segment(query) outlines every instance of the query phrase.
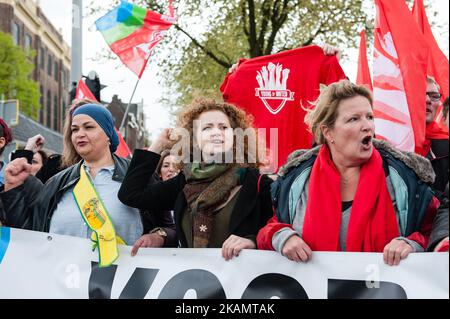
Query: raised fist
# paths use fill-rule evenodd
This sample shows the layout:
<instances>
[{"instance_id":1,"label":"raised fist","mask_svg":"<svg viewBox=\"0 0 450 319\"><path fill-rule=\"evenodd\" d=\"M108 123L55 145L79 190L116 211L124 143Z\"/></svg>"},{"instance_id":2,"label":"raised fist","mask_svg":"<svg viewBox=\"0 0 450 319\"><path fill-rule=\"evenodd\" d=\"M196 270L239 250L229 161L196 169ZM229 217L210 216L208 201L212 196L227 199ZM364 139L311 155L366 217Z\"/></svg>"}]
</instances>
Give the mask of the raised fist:
<instances>
[{"instance_id":1,"label":"raised fist","mask_svg":"<svg viewBox=\"0 0 450 319\"><path fill-rule=\"evenodd\" d=\"M28 177L31 173L31 164L28 164L26 158L17 158L8 164L5 169L5 191L12 189L19 186L24 183L24 182Z\"/></svg>"},{"instance_id":2,"label":"raised fist","mask_svg":"<svg viewBox=\"0 0 450 319\"><path fill-rule=\"evenodd\" d=\"M162 151L166 150L170 150L175 143L179 140L180 140L178 132L178 129L166 128L162 130L162 131L155 141L152 144L149 148L150 151L160 154Z\"/></svg>"},{"instance_id":3,"label":"raised fist","mask_svg":"<svg viewBox=\"0 0 450 319\"><path fill-rule=\"evenodd\" d=\"M44 147L45 140L43 136L39 134L36 135L28 139L25 148L25 150L29 150L34 152L32 153L35 153L42 149L43 145Z\"/></svg>"}]
</instances>

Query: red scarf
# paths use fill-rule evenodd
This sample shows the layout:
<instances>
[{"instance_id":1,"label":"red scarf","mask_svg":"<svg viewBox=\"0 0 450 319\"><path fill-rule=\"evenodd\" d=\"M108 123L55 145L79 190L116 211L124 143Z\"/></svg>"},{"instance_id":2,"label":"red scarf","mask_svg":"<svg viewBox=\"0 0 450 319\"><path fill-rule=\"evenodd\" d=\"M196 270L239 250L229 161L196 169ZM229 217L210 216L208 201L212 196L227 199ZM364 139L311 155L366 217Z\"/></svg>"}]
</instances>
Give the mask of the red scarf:
<instances>
[{"instance_id":1,"label":"red scarf","mask_svg":"<svg viewBox=\"0 0 450 319\"><path fill-rule=\"evenodd\" d=\"M431 146L431 140L448 139L449 139L449 134L443 129L435 122L434 121L432 122L426 126L426 132L424 145L423 149L423 153L419 155L426 156L430 152Z\"/></svg>"},{"instance_id":2,"label":"red scarf","mask_svg":"<svg viewBox=\"0 0 450 319\"><path fill-rule=\"evenodd\" d=\"M371 158L361 166L360 176L357 190L352 205L346 241L346 250L356 252L382 252L385 246L394 238L399 236L398 224L390 195L387 188L381 157L378 151L374 148ZM320 150L311 172L309 188L309 196L304 220L303 233L303 238L313 251L340 251L339 238L342 212L341 208L340 181L340 175L334 164L328 146L323 146Z\"/></svg>"}]
</instances>

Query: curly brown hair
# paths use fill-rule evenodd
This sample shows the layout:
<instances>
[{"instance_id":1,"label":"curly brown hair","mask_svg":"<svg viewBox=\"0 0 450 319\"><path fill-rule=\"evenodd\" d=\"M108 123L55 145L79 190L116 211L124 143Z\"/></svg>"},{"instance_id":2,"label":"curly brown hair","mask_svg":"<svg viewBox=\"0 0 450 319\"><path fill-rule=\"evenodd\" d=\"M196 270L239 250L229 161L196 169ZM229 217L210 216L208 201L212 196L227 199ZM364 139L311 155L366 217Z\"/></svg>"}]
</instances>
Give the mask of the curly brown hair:
<instances>
[{"instance_id":1,"label":"curly brown hair","mask_svg":"<svg viewBox=\"0 0 450 319\"><path fill-rule=\"evenodd\" d=\"M214 99L202 98L197 98L178 115L177 127L185 129L189 132L190 144L190 161L193 162L194 146L194 121L197 120L202 113L209 111L217 110L223 112L229 119L231 127L235 133L233 136L233 160L235 163L237 153L237 142L235 129L241 129L245 132L251 132L247 129L254 129L253 124L253 117L244 111L231 104L218 102ZM252 131L256 134L250 135L244 133L244 138L243 163L236 163L241 166L257 168L262 165L263 165L261 155L265 150L263 146L259 144L258 137L255 130ZM249 152L249 147L253 145L255 152Z\"/></svg>"}]
</instances>

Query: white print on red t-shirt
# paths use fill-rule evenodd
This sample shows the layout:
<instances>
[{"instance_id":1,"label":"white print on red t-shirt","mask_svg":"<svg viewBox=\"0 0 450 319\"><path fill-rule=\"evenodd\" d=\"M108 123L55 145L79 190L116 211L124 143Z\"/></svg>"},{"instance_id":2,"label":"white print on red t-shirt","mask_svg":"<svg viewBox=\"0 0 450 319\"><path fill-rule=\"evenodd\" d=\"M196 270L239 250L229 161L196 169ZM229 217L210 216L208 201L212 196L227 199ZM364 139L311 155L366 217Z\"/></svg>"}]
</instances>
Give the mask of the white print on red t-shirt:
<instances>
[{"instance_id":1,"label":"white print on red t-shirt","mask_svg":"<svg viewBox=\"0 0 450 319\"><path fill-rule=\"evenodd\" d=\"M275 115L282 109L287 101L293 101L295 92L290 91L286 88L290 70L286 68L283 71L282 65L278 63L276 65L270 61L267 66L262 67L261 71L257 71L256 79L260 87L255 89L255 95L259 97L270 112Z\"/></svg>"}]
</instances>

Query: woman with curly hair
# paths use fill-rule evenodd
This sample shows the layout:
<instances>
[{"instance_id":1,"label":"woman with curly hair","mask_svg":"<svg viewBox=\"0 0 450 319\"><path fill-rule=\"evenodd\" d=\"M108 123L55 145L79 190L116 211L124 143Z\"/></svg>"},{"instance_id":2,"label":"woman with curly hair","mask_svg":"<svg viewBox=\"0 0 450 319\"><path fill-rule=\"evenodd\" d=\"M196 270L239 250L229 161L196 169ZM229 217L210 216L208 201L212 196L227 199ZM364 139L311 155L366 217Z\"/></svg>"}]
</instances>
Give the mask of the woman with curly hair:
<instances>
[{"instance_id":1,"label":"woman with curly hair","mask_svg":"<svg viewBox=\"0 0 450 319\"><path fill-rule=\"evenodd\" d=\"M244 249L256 249L256 234L272 215L272 205L270 195L270 178L260 175L258 168L261 163L258 156L258 146L256 134L252 134L252 121L244 112L232 105L207 99L198 99L181 113L178 119L178 132L184 132L184 138L179 141L174 138L174 130L165 129L148 150L135 150L130 166L119 193L119 199L127 205L143 209L156 210L173 210L180 247L199 248L222 248L222 255L227 261ZM176 141L183 146L184 153L180 154L184 164L181 173L172 179L154 184L148 183L158 163L161 151L174 145Z\"/></svg>"}]
</instances>

